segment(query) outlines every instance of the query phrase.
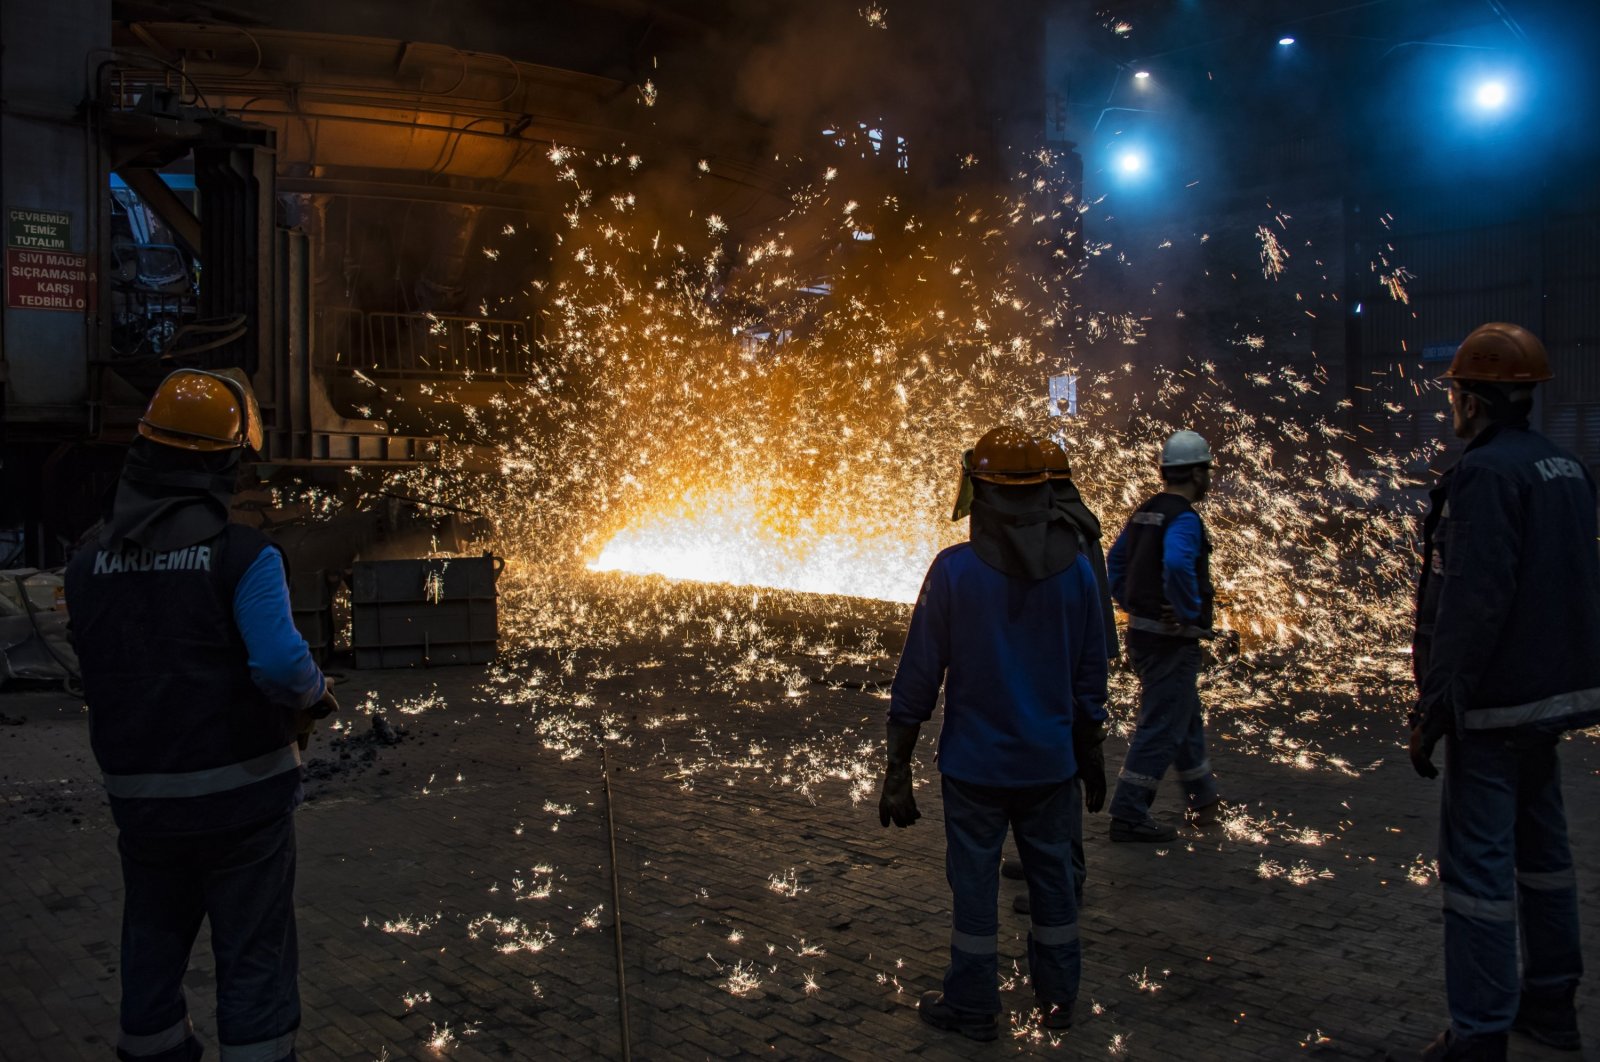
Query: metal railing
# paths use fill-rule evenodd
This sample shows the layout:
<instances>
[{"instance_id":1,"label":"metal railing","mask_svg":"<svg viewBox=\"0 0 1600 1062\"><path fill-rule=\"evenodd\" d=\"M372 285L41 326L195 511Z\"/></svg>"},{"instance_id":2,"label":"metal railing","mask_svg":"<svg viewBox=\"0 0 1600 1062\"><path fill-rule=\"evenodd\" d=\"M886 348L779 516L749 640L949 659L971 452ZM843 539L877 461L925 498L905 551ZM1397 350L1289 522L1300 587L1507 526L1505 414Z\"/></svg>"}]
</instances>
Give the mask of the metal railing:
<instances>
[{"instance_id":1,"label":"metal railing","mask_svg":"<svg viewBox=\"0 0 1600 1062\"><path fill-rule=\"evenodd\" d=\"M532 369L531 333L527 321L463 316L374 312L366 315L362 370L373 374L402 377L493 378L525 378Z\"/></svg>"},{"instance_id":2,"label":"metal railing","mask_svg":"<svg viewBox=\"0 0 1600 1062\"><path fill-rule=\"evenodd\" d=\"M319 311L320 325L315 361L321 367L358 371L369 376L394 378L507 380L527 378L533 366L532 333L528 320L465 316L362 311L348 308L327 308Z\"/></svg>"}]
</instances>

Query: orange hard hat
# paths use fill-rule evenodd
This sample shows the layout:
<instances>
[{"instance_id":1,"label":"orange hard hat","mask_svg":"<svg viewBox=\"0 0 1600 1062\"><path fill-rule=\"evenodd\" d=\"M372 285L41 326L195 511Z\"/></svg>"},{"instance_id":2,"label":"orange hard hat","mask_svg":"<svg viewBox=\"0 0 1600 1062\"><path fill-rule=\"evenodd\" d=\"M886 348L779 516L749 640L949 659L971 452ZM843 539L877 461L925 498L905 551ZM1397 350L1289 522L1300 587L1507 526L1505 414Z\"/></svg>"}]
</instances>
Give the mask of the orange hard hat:
<instances>
[{"instance_id":1,"label":"orange hard hat","mask_svg":"<svg viewBox=\"0 0 1600 1062\"><path fill-rule=\"evenodd\" d=\"M1047 471L1050 479L1066 480L1073 478L1069 458L1065 449L1057 440L1049 436L1040 436L1037 440L1043 454Z\"/></svg>"},{"instance_id":2,"label":"orange hard hat","mask_svg":"<svg viewBox=\"0 0 1600 1062\"><path fill-rule=\"evenodd\" d=\"M1044 452L1038 441L1020 428L1004 426L992 429L981 438L973 449L968 472L973 478L1003 485L1025 485L1045 482L1050 476Z\"/></svg>"},{"instance_id":3,"label":"orange hard hat","mask_svg":"<svg viewBox=\"0 0 1600 1062\"><path fill-rule=\"evenodd\" d=\"M1504 322L1493 322L1482 325L1469 334L1457 349L1450 366L1440 379L1513 384L1533 384L1553 379L1546 349L1537 336L1518 325Z\"/></svg>"},{"instance_id":4,"label":"orange hard hat","mask_svg":"<svg viewBox=\"0 0 1600 1062\"><path fill-rule=\"evenodd\" d=\"M241 372L233 371L215 372L185 368L170 373L159 386L139 424L139 434L161 445L196 451L221 451L248 446L259 451L262 443L261 416L251 388Z\"/></svg>"}]
</instances>

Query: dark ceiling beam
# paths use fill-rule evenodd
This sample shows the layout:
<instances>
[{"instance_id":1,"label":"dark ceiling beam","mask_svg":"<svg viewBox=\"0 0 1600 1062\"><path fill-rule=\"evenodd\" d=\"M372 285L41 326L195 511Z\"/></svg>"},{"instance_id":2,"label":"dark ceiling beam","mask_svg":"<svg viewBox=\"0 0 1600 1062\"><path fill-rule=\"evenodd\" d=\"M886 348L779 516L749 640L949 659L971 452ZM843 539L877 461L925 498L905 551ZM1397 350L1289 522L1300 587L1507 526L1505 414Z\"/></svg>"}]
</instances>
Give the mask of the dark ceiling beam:
<instances>
[{"instance_id":1,"label":"dark ceiling beam","mask_svg":"<svg viewBox=\"0 0 1600 1062\"><path fill-rule=\"evenodd\" d=\"M448 204L469 204L535 214L560 214L563 206L558 197L536 194L503 192L454 186L447 187L394 181L296 176L280 176L276 181L279 193L302 194Z\"/></svg>"},{"instance_id":2,"label":"dark ceiling beam","mask_svg":"<svg viewBox=\"0 0 1600 1062\"><path fill-rule=\"evenodd\" d=\"M200 221L153 169L125 166L115 171L128 187L167 224L180 244L195 258L201 258L202 239Z\"/></svg>"}]
</instances>

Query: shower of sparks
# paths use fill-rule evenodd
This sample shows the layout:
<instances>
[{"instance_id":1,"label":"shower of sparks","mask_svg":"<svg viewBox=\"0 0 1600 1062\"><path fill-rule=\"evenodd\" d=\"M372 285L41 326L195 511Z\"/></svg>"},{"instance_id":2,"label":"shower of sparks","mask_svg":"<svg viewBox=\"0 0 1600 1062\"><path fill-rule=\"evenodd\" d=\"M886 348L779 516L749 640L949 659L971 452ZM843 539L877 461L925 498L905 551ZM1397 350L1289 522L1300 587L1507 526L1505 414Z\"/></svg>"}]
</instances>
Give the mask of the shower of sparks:
<instances>
[{"instance_id":1,"label":"shower of sparks","mask_svg":"<svg viewBox=\"0 0 1600 1062\"><path fill-rule=\"evenodd\" d=\"M783 897L793 899L810 890L799 884L798 874L795 868L790 868L787 872L780 874L773 874L768 878L768 889Z\"/></svg>"},{"instance_id":2,"label":"shower of sparks","mask_svg":"<svg viewBox=\"0 0 1600 1062\"><path fill-rule=\"evenodd\" d=\"M1404 867L1407 880L1413 884L1421 886L1431 885L1438 880L1438 867L1437 860L1426 859L1419 854L1412 863Z\"/></svg>"},{"instance_id":3,"label":"shower of sparks","mask_svg":"<svg viewBox=\"0 0 1600 1062\"><path fill-rule=\"evenodd\" d=\"M887 10L882 4L873 3L860 10L860 14L869 27L876 29L887 29Z\"/></svg>"},{"instance_id":4,"label":"shower of sparks","mask_svg":"<svg viewBox=\"0 0 1600 1062\"><path fill-rule=\"evenodd\" d=\"M486 913L467 924L468 939L475 940L486 937L494 942L493 946L500 954L507 955L520 952L539 953L555 941L555 935L547 926L536 928L528 926L517 918L502 919Z\"/></svg>"},{"instance_id":5,"label":"shower of sparks","mask_svg":"<svg viewBox=\"0 0 1600 1062\"><path fill-rule=\"evenodd\" d=\"M401 998L404 1003L408 1012L418 1004L431 1002L432 997L430 993L426 991L419 991L419 992L403 994Z\"/></svg>"},{"instance_id":6,"label":"shower of sparks","mask_svg":"<svg viewBox=\"0 0 1600 1062\"><path fill-rule=\"evenodd\" d=\"M531 881L513 877L511 884L513 899L519 901L548 899L554 889L554 869L546 864L530 868Z\"/></svg>"},{"instance_id":7,"label":"shower of sparks","mask_svg":"<svg viewBox=\"0 0 1600 1062\"><path fill-rule=\"evenodd\" d=\"M1278 279L1283 273L1290 253L1283 248L1274 232L1265 226L1257 226L1257 236L1261 243L1260 254L1263 276L1268 279Z\"/></svg>"},{"instance_id":8,"label":"shower of sparks","mask_svg":"<svg viewBox=\"0 0 1600 1062\"><path fill-rule=\"evenodd\" d=\"M1279 337L1233 328L1232 363L1161 367L1129 351L1123 364L1085 364L1069 350L1060 323L1079 319L1097 350L1141 345L1146 321L1078 305L1059 234L1087 205L1064 179L1065 157L1029 156L1012 185L923 198L864 181L848 150L817 162L788 216L763 233L741 232L705 209L673 221L629 182L643 159L551 148L552 176L572 195L546 280L536 282L542 316L531 378L466 406L442 463L395 475L392 489L489 513L508 564L497 585L505 654L488 669L487 697L516 711L539 748L567 761L637 742L660 775L688 792L751 783L821 801L870 802L882 763L879 733L804 727L780 741L700 723L697 706L707 693L800 713L833 691L886 698L894 644L932 556L968 533L948 519L959 453L996 422L1062 436L1087 499L1112 535L1157 484L1153 458L1164 436L1181 425L1201 428L1218 454L1216 487L1201 507L1213 532L1220 627L1239 643L1200 678L1214 729L1237 751L1301 770L1356 775L1374 766L1329 755L1319 739L1329 721L1380 717L1410 684L1408 645L1417 506L1402 502L1438 446L1395 452L1372 445L1359 469L1347 455L1349 407L1327 394L1331 377L1311 359L1290 367L1273 360ZM1282 854L1285 844L1326 851L1338 834L1267 811L1228 807L1222 825L1228 841L1279 849L1256 872L1303 887L1333 874ZM516 960L601 924L604 908L577 909L554 927L488 913L465 924L468 938ZM758 993L764 979L817 994L816 947L802 940L718 970L717 987L738 997ZM498 868L495 900L545 915L559 879L554 867ZM1288 256L1278 216L1259 230L1263 271L1286 284L1315 254ZM1079 415L1053 419L1043 381L1067 371L1078 375ZM768 877L770 891L796 902L808 891L795 867ZM401 715L444 707L438 692L386 706ZM1135 679L1115 672L1112 703L1135 704ZM576 804L545 801L552 830L577 814ZM498 476L468 469L485 451L498 455ZM1142 994L1163 988L1144 970L1128 978ZM837 133L842 145L864 150L865 128ZM876 982L903 994L899 962ZM1404 288L1405 269L1382 260L1382 275ZM730 926L727 945L749 942Z\"/></svg>"},{"instance_id":9,"label":"shower of sparks","mask_svg":"<svg viewBox=\"0 0 1600 1062\"><path fill-rule=\"evenodd\" d=\"M1147 967L1136 973L1128 975L1128 979L1135 987L1137 991L1154 995L1164 987L1163 983L1155 981L1148 976L1148 969Z\"/></svg>"},{"instance_id":10,"label":"shower of sparks","mask_svg":"<svg viewBox=\"0 0 1600 1062\"><path fill-rule=\"evenodd\" d=\"M456 1034L451 1031L448 1023L442 1027L435 1024L431 1028L429 1036L425 1042L426 1046L437 1052L443 1052L455 1045L458 1041Z\"/></svg>"},{"instance_id":11,"label":"shower of sparks","mask_svg":"<svg viewBox=\"0 0 1600 1062\"><path fill-rule=\"evenodd\" d=\"M628 228L630 159L552 148L550 166L576 175L571 225L540 288L544 311L535 378L471 409L460 442L500 453L498 478L454 471L456 460L400 476L398 485L492 513L511 565L500 580L504 620L528 645L567 641L579 627L603 644L626 636L687 637L707 623L718 646L746 652L715 667L711 688L724 693L777 681L785 699L802 701L812 687L807 671L777 662L779 646L735 633L746 617L794 602L782 594L833 595L910 603L934 554L966 536L948 517L959 453L995 422L1061 431L1085 492L1111 533L1155 486L1153 453L1178 424L1202 427L1218 453L1216 488L1203 506L1218 548L1212 564L1225 605L1218 623L1241 637L1241 654L1205 678L1227 701L1262 711L1291 688L1348 697L1396 690L1405 680L1415 510L1392 505L1435 449L1400 454L1373 449L1359 474L1336 444L1345 438L1321 368L1266 365L1232 382L1213 364L1185 370L1075 364L1056 325L1077 315L1074 266L1055 253L1061 232L1080 208L1061 158L1030 155L1016 182L942 197L884 193L850 156L867 134L838 128L846 150L817 164L789 214L765 233L739 234L744 252L730 255L719 216ZM586 727L542 711L534 722L547 746L575 759L590 745ZM1080 416L1051 422L1042 380L1064 370L1080 374ZM1144 326L1136 316L1083 310L1091 340L1138 343ZM699 611L719 596L681 581L765 587L726 617ZM637 573L679 579L576 581L576 565L601 573ZM871 767L847 771L851 800L870 798ZM1330 766L1315 746L1282 751L1304 769ZM784 771L808 796L828 773ZM528 671L530 708L551 696ZM679 780L689 790L703 767L686 761ZM857 228L878 234L868 246L850 238ZM584 709L585 691L565 699Z\"/></svg>"},{"instance_id":12,"label":"shower of sparks","mask_svg":"<svg viewBox=\"0 0 1600 1062\"><path fill-rule=\"evenodd\" d=\"M433 927L443 917L442 912L434 914L431 919L424 916L402 916L390 921L385 921L380 927L384 933L408 936L417 936ZM370 919L364 923L370 925Z\"/></svg>"},{"instance_id":13,"label":"shower of sparks","mask_svg":"<svg viewBox=\"0 0 1600 1062\"><path fill-rule=\"evenodd\" d=\"M1398 267L1380 275L1380 280L1392 299L1402 304L1409 305L1409 294L1404 283L1414 277L1403 267Z\"/></svg>"},{"instance_id":14,"label":"shower of sparks","mask_svg":"<svg viewBox=\"0 0 1600 1062\"><path fill-rule=\"evenodd\" d=\"M727 970L727 975L721 986L730 994L740 998L746 997L758 991L762 983L757 966L739 961Z\"/></svg>"},{"instance_id":15,"label":"shower of sparks","mask_svg":"<svg viewBox=\"0 0 1600 1062\"><path fill-rule=\"evenodd\" d=\"M1258 863L1257 874L1260 878L1268 880L1281 878L1294 885L1303 887L1319 879L1331 879L1336 875L1330 870L1325 868L1319 871L1303 860L1286 867L1274 860L1264 857Z\"/></svg>"}]
</instances>

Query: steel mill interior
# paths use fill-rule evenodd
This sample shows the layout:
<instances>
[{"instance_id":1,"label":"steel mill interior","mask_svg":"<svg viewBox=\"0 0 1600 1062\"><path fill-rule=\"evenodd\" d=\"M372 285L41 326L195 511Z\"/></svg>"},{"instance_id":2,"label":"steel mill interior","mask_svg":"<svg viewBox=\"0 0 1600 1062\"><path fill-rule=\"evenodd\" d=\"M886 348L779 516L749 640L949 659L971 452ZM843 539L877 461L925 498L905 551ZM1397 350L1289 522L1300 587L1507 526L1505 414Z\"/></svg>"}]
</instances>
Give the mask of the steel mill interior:
<instances>
[{"instance_id":1,"label":"steel mill interior","mask_svg":"<svg viewBox=\"0 0 1600 1062\"><path fill-rule=\"evenodd\" d=\"M1600 677L1594 477L1600 454L1600 6L1589 0L568 0L60 0L0 4L0 203L7 216L0 394L0 1059L470 1060L632 1058L1572 1059L1600 1051L1600 990L1568 968L1600 956ZM1180 647L1197 751L1148 760ZM1076 893L1058 910L1067 843L1016 810L1046 784L1071 807ZM1474 747L1515 760L1495 841ZM1005 848L971 872L969 822L991 797ZM998 929L965 913L996 886Z\"/></svg>"}]
</instances>

